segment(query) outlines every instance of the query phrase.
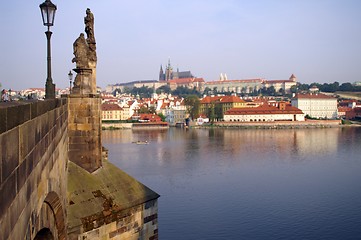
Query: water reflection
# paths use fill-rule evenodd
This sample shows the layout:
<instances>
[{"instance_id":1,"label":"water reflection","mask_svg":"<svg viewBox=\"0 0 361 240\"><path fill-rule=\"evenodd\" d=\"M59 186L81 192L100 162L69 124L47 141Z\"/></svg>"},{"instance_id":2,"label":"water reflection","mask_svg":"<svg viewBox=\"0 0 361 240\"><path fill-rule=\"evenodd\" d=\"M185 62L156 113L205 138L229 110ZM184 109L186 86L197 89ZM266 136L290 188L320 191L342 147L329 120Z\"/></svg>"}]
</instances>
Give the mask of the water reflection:
<instances>
[{"instance_id":1,"label":"water reflection","mask_svg":"<svg viewBox=\"0 0 361 240\"><path fill-rule=\"evenodd\" d=\"M173 130L160 130L138 131L127 130L111 131L103 131L103 141L109 144L124 144L124 147L130 151L134 150L140 146L131 146L131 142L142 141L148 141L151 143L149 147L147 157L155 156L160 163L187 160L191 159L196 160L200 158L205 159L210 158L215 155L219 155L224 161L232 160L259 161L270 159L276 159L284 161L307 160L311 160L317 158L327 158L327 155L333 154L338 151L338 135L346 130L337 128L327 129L328 130L320 129L254 130L191 129L187 131L177 129ZM355 140L354 131L351 131L350 140ZM175 156L184 156L184 158L174 157ZM132 156L133 159L138 156Z\"/></svg>"},{"instance_id":2,"label":"water reflection","mask_svg":"<svg viewBox=\"0 0 361 240\"><path fill-rule=\"evenodd\" d=\"M361 234L359 227L361 223L361 191L359 187L361 167L361 128L330 128L328 129L299 129L269 130L209 129L191 129L187 131L179 129L169 129L169 131L134 131L130 130L110 131L103 131L103 143L109 150L109 160L150 187L160 194L159 205L159 229L161 239L320 239L320 235L327 239L357 239ZM149 140L149 145L138 145L131 142L140 140Z\"/></svg>"}]
</instances>

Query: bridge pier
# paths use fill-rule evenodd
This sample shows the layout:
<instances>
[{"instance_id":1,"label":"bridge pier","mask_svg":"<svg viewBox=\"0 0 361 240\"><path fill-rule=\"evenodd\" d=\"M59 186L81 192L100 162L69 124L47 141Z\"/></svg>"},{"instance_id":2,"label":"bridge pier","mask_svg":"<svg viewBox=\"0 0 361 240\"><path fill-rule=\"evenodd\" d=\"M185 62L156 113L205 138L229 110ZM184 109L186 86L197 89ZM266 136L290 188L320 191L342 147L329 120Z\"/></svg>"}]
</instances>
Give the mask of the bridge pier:
<instances>
[{"instance_id":1,"label":"bridge pier","mask_svg":"<svg viewBox=\"0 0 361 240\"><path fill-rule=\"evenodd\" d=\"M91 173L93 172L102 166L101 152L102 148L101 141L101 118L100 120L101 112L101 97L97 94L70 94L68 97L68 106L69 118L68 128L69 142L69 160Z\"/></svg>"}]
</instances>

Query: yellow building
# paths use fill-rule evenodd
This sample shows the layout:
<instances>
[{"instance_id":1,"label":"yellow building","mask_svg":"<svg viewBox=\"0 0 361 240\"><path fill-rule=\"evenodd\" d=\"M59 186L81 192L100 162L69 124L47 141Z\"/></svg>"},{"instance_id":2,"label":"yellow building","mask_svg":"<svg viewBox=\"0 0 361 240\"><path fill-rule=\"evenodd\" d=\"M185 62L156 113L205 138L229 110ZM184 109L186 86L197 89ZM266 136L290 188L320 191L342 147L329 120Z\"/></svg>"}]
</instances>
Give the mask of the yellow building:
<instances>
[{"instance_id":1,"label":"yellow building","mask_svg":"<svg viewBox=\"0 0 361 240\"><path fill-rule=\"evenodd\" d=\"M119 105L115 104L103 104L101 105L102 115L102 120L122 120L122 109Z\"/></svg>"},{"instance_id":2,"label":"yellow building","mask_svg":"<svg viewBox=\"0 0 361 240\"><path fill-rule=\"evenodd\" d=\"M209 112L210 110L215 112L214 113L215 115L218 120L223 119L223 114L228 110L232 108L242 108L246 107L246 102L239 97L237 96L207 96L202 99L201 100L200 113L206 115L208 118Z\"/></svg>"}]
</instances>

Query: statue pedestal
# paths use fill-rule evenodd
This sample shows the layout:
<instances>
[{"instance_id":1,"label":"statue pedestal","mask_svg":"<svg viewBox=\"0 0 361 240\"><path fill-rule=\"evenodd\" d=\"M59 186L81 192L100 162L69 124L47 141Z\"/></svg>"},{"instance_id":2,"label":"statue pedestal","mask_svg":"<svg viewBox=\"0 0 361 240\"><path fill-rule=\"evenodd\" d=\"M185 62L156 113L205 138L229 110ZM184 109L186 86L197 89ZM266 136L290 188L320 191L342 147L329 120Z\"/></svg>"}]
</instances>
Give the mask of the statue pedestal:
<instances>
[{"instance_id":1,"label":"statue pedestal","mask_svg":"<svg viewBox=\"0 0 361 240\"><path fill-rule=\"evenodd\" d=\"M102 166L102 159L101 124L101 96L97 94L76 94L72 92L68 97L68 126L69 148L68 154L69 160L91 173L98 169Z\"/></svg>"},{"instance_id":2,"label":"statue pedestal","mask_svg":"<svg viewBox=\"0 0 361 240\"><path fill-rule=\"evenodd\" d=\"M76 69L72 69L77 73L74 83L74 87L72 89L72 93L75 94L93 94L97 92L93 92L93 84L94 86L93 79L93 75L92 77L93 70L89 68L74 68Z\"/></svg>"}]
</instances>

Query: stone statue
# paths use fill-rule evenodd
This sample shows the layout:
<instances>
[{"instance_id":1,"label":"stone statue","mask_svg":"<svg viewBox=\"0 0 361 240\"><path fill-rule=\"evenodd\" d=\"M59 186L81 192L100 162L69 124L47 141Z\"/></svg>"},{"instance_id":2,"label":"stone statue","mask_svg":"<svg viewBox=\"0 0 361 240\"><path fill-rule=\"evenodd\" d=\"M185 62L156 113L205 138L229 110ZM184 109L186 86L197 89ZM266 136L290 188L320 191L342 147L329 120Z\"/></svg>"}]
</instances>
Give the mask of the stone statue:
<instances>
[{"instance_id":1,"label":"stone statue","mask_svg":"<svg viewBox=\"0 0 361 240\"><path fill-rule=\"evenodd\" d=\"M86 12L86 16L84 18L85 27L85 31L87 35L87 42L90 43L95 43L94 30L94 18L93 14L89 8L87 8Z\"/></svg>"},{"instance_id":2,"label":"stone statue","mask_svg":"<svg viewBox=\"0 0 361 240\"><path fill-rule=\"evenodd\" d=\"M89 50L88 45L84 36L84 33L81 33L80 35L73 44L73 52L75 57L72 60L73 63L76 62L76 67L79 68L89 68Z\"/></svg>"},{"instance_id":3,"label":"stone statue","mask_svg":"<svg viewBox=\"0 0 361 240\"><path fill-rule=\"evenodd\" d=\"M89 60L95 62L97 61L96 50L96 42L94 34L94 16L90 9L88 7L86 11L86 15L84 18L85 27L85 31L87 35L87 41L89 49Z\"/></svg>"},{"instance_id":4,"label":"stone statue","mask_svg":"<svg viewBox=\"0 0 361 240\"><path fill-rule=\"evenodd\" d=\"M85 28L85 32L87 36L87 39L85 39L85 34L81 33L79 37L75 41L73 44L73 49L74 57L71 62L76 63L76 68L72 70L74 70L77 74L74 81L74 85L72 89L72 94L96 94L96 66L97 62L96 47L96 43L94 35L94 17L89 8L88 7L86 11L86 15L84 18Z\"/></svg>"}]
</instances>

